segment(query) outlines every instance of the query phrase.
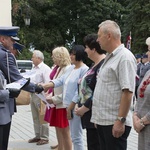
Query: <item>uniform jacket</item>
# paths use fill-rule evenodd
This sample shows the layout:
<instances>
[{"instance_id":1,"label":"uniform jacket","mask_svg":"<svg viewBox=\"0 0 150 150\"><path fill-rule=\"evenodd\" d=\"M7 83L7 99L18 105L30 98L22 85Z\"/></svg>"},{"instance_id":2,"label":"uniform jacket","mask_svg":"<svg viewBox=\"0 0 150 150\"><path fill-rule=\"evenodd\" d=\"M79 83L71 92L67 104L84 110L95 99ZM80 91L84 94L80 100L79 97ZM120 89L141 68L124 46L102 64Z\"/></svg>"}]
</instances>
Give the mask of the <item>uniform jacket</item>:
<instances>
[{"instance_id":1,"label":"uniform jacket","mask_svg":"<svg viewBox=\"0 0 150 150\"><path fill-rule=\"evenodd\" d=\"M9 95L9 91L4 89L4 82L5 84L4 80L5 82L4 75L3 77L1 70L0 72L0 125L4 125L10 122L11 120L10 107L9 109L10 102Z\"/></svg>"},{"instance_id":2,"label":"uniform jacket","mask_svg":"<svg viewBox=\"0 0 150 150\"><path fill-rule=\"evenodd\" d=\"M13 54L8 50L4 48L2 44L0 44L0 69L3 73L4 76L7 81L7 83L10 83L18 80L22 78L23 78L20 74L16 65L16 60ZM11 98L9 103L9 107L10 113L12 116L15 110L16 112L16 106L15 102L13 98ZM31 92L35 92L35 85L31 83L25 87L24 90Z\"/></svg>"}]
</instances>

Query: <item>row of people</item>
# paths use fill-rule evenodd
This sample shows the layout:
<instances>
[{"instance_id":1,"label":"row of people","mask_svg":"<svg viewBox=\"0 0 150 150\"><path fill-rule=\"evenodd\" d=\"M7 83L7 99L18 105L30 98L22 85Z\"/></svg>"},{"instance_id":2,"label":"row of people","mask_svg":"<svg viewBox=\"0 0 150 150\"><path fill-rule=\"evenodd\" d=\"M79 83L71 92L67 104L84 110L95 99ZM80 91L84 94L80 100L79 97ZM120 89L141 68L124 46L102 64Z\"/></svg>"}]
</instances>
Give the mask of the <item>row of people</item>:
<instances>
[{"instance_id":1,"label":"row of people","mask_svg":"<svg viewBox=\"0 0 150 150\"><path fill-rule=\"evenodd\" d=\"M110 20L106 20L99 25L98 37L93 34L85 37L84 42L86 47L84 51L84 46L78 45L74 46L70 52L70 57L68 52L64 47L60 47L53 50L52 56L54 63L56 66L54 71L48 70L48 75L51 71L51 80L47 81L43 77L46 73L43 75L44 71L38 74L41 64L43 61L42 55L36 50L32 59L35 59L35 64L37 75L34 83L30 83L24 89L33 93L36 92L41 92L42 90L49 91L47 99L48 102L57 106L46 111L48 116L47 119L51 126L55 126L58 140L58 149L70 150L72 149L71 140L75 150L84 150L83 141L82 128L86 128L87 134L87 140L88 150L97 149L107 150L111 149L114 150L121 149L126 150L127 146L127 138L130 132L132 124L130 106L135 88L136 66L136 61L134 55L121 44L121 34L120 29L116 22ZM149 131L149 113L142 106L143 110L136 109L134 116L134 128L139 133L145 134L144 129ZM5 76L5 78L12 82L18 80L16 77L15 80L9 80L11 72L11 79L15 78L13 72L16 68L14 56L12 60L4 61L6 64L1 65L1 69ZM38 113L33 117L35 129L35 133L36 137L30 142L37 142L38 145L48 143L48 139L43 139L38 132L42 125L39 122ZM143 81L141 83L144 89L139 92L139 101L137 101L137 109L140 104L140 100L144 99L144 102L148 100L147 94L145 93L148 89L149 81L149 77L146 81L146 87ZM10 35L0 36L4 38L6 36L9 41L7 41L10 45L6 46L5 51L12 57L9 53L9 47L15 42ZM86 55L95 63L89 68L84 64L84 59ZM8 65L8 61L11 66L9 70L9 75L5 75L6 71L2 67ZM68 58L68 63L61 67L61 60ZM150 141L144 140L146 142L144 146L146 150ZM11 118L9 120L7 132L10 130ZM7 143L5 140L5 145L2 149L6 149L8 142L8 135L7 137ZM18 72L14 74L21 78L23 77ZM47 84L41 84L43 88L35 83L41 83L44 82ZM64 135L66 135L68 143L64 139ZM36 98L32 97L32 100L37 102ZM1 128L1 133L4 133L4 128ZM38 104L34 104L36 107L39 106L39 101ZM106 57L103 49L107 52ZM69 130L70 128L71 138L69 135ZM142 145L139 141L139 148ZM4 46L4 42L0 45ZM3 61L5 57L1 57ZM50 89L48 88L54 88L54 90ZM3 49L2 46L0 53ZM66 57L63 56L67 53ZM144 138L141 136L143 141ZM32 77L31 80L33 82Z\"/></svg>"},{"instance_id":2,"label":"row of people","mask_svg":"<svg viewBox=\"0 0 150 150\"><path fill-rule=\"evenodd\" d=\"M91 67L82 77L78 82L79 86L78 93L80 97L78 106L76 108L73 100L67 109L67 115L68 119L71 119L71 113L73 109L73 117L77 115L81 117L83 128L87 128L87 141L88 149L101 149L106 150L113 149L111 150L127 149L127 138L130 132L132 125L130 106L134 92L136 72L136 61L132 53L125 48L121 43L120 39L121 35L119 27L115 22L111 21L105 21L99 25L98 37L98 41L102 49L106 50L107 54L103 64L99 69L99 73L98 73L94 89L94 94L92 91L94 78L88 80L88 76L94 73ZM149 115L148 97L146 93L144 92L148 90L149 80L149 71L146 75L146 80L142 81L140 87L144 85L143 90L139 89L139 95L134 115L133 114L134 122L134 128L139 134L138 150L139 149L149 150L149 140L145 138L148 136L149 130L149 126L150 122ZM51 81L47 84L43 84L44 89L46 90L50 87L57 87L60 83L61 79L56 79ZM87 53L89 58L94 57L93 51L88 51L89 47L85 44ZM67 80L64 75L62 78L63 83L61 83L62 86L65 80L67 81L66 86L69 81L68 77ZM74 127L71 123L69 128L76 128L78 123L74 121ZM67 96L66 91L65 85L64 83L63 95ZM140 101L147 102L144 106ZM76 135L80 133L80 130L76 131ZM82 149L82 146L78 145L78 149ZM65 100L63 97L62 101L65 105ZM77 145L73 142L75 150ZM71 131L71 135L74 136L74 132ZM97 132L92 131L92 127ZM90 114L90 109L92 110L92 114ZM80 142L82 143L82 139Z\"/></svg>"},{"instance_id":3,"label":"row of people","mask_svg":"<svg viewBox=\"0 0 150 150\"><path fill-rule=\"evenodd\" d=\"M108 20L103 22L99 25L98 38L93 39L89 46L87 41L89 37L85 40L86 50L89 58L94 61L93 67L87 70L87 69L81 73L81 69L83 69L83 62L80 62L81 56L80 54L80 60L78 56L75 48L73 48L73 53L71 50L71 56L73 67L72 65L64 75L59 78L52 80L46 84L41 84L46 92L50 88L55 88L63 85L62 98L62 102L66 108L67 118L69 121L69 125L71 134L71 138L74 146L74 150L84 150L83 143L81 124L81 120L83 127L87 129L87 144L89 150L93 148L95 149L110 150L110 149L114 150L121 149L125 150L127 147L127 138L130 132L132 124L131 117L130 106L135 87L136 65L136 61L134 55L121 44L121 34L119 26L113 21ZM99 55L96 44L92 44L97 41L103 50L107 51L106 58L102 50ZM103 65L101 61L105 58ZM79 115L82 118L80 121ZM74 105L79 102L77 106ZM97 65L99 65L97 69L96 68Z\"/></svg>"},{"instance_id":4,"label":"row of people","mask_svg":"<svg viewBox=\"0 0 150 150\"><path fill-rule=\"evenodd\" d=\"M50 126L55 126L56 128L57 137L62 139L64 135L63 136L58 132L62 129L59 128L65 128L61 130L64 132L66 131L65 136L68 132L68 131L64 129L69 126L70 129L72 142L75 150L83 150L84 148L82 130L81 121L80 117L75 114L74 111L75 104L78 102L78 86L77 84L79 79L85 74L88 69L87 64L86 66L83 62L85 58L86 54L84 50L84 46L80 45L75 45L70 52L70 56L68 50L67 52L62 49L66 49L64 47L60 47L53 50L52 55L53 53L52 57L56 65L60 65L60 58L61 60L65 59L69 59L70 61L70 65L65 68L66 72L65 74L61 75L61 71L57 74L57 78L53 80L47 85L47 89L45 86L45 91L49 90L49 88L53 88L55 85L54 92L54 96L48 99L50 102L56 105L56 108L51 108L50 115ZM67 143L65 144L62 140L62 144L61 146L61 142L58 138L58 148L59 150L63 148L64 146L64 150L71 150L72 144ZM66 109L60 109L57 105L58 99L60 99L62 103L63 101L63 107ZM61 51L68 53L65 58L59 57L62 52ZM58 87L62 87L61 95L57 95L58 88ZM57 55L56 56L55 51L57 51ZM66 140L70 142L70 139ZM65 122L67 121L68 123Z\"/></svg>"},{"instance_id":5,"label":"row of people","mask_svg":"<svg viewBox=\"0 0 150 150\"><path fill-rule=\"evenodd\" d=\"M71 130L71 137L74 147L74 149L79 149L84 150L82 132L82 128L86 128L87 130L87 141L88 149L99 149L100 145L97 131L93 123L90 123L91 111L88 111L84 120L80 120L80 114L82 109L78 109L77 111L77 106L75 109L75 104L77 103L78 97L77 98L78 92L78 84L80 85L81 84L77 81L85 74L84 77L89 76L88 80L90 85L93 91L96 83L96 76L99 68L102 64L103 61L105 57L105 51L104 51L100 49L100 45L96 42L97 38L97 34L92 34L85 37L84 41L86 46L85 50L83 46L79 45L74 46L70 52L70 56L69 57L69 52L65 50L67 48L61 47L56 48L52 52L52 56L53 60L56 65L60 66L61 62L71 58L71 61L69 65L74 64L73 69L69 70L68 71L67 75L64 75L67 77L59 76L62 75L61 71L65 72L60 68L58 69L61 69L59 73L57 73L57 80L59 77L59 79L55 84L58 82L62 82L64 88L66 88L66 91L62 91L60 96L55 91L57 91L56 87L54 88L54 94L51 98L47 99L48 102L56 105L56 108L51 108L49 114L50 112L50 118L49 120L50 126L55 126L56 128L56 132L58 140L58 150L71 150L72 148L70 141L69 135L68 128L64 127L68 118L69 122L69 126ZM86 56L85 51L88 55L88 56L94 63L90 69L85 73L85 71L83 70L83 66L87 71L83 62ZM87 104L90 109L91 109L92 104L91 97L93 95L90 95ZM60 104L62 105L63 102L63 109L60 109ZM84 94L80 97L87 97ZM66 97L62 97L62 92L64 96ZM67 66L68 70L70 68ZM67 71L66 68L65 66L65 70ZM71 95L71 91L73 92ZM67 106L67 110L66 112L66 108ZM81 127L81 123L82 121L82 125ZM50 86L53 86L53 82L52 85ZM59 91L60 93L60 88ZM84 91L87 92L89 91ZM61 100L60 98L61 95ZM64 112L61 111L63 110Z\"/></svg>"}]
</instances>

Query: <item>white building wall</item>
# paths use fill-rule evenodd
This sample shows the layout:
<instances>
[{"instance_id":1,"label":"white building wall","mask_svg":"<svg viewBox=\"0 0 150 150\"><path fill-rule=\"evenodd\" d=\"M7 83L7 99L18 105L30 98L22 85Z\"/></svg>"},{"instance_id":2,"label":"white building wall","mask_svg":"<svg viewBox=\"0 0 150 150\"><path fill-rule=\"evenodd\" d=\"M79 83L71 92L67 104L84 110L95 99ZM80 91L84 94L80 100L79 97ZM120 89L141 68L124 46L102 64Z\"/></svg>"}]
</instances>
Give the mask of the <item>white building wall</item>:
<instances>
[{"instance_id":1,"label":"white building wall","mask_svg":"<svg viewBox=\"0 0 150 150\"><path fill-rule=\"evenodd\" d=\"M12 26L12 22L11 7L11 0L0 0L0 26Z\"/></svg>"}]
</instances>

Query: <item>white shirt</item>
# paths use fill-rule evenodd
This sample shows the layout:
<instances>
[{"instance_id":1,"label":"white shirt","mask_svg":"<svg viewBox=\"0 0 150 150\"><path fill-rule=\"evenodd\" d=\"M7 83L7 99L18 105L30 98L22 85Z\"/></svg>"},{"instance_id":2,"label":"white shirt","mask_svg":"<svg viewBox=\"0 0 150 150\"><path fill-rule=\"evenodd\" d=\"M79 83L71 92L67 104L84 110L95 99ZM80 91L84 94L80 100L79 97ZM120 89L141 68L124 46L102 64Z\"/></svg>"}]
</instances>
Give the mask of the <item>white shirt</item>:
<instances>
[{"instance_id":1,"label":"white shirt","mask_svg":"<svg viewBox=\"0 0 150 150\"><path fill-rule=\"evenodd\" d=\"M34 66L32 70L30 71L34 72L34 76L33 74L30 79L31 79L31 82L36 83L34 84L41 83L48 83L50 81L50 77L49 77L51 70L51 68L43 62L41 62L38 66Z\"/></svg>"}]
</instances>

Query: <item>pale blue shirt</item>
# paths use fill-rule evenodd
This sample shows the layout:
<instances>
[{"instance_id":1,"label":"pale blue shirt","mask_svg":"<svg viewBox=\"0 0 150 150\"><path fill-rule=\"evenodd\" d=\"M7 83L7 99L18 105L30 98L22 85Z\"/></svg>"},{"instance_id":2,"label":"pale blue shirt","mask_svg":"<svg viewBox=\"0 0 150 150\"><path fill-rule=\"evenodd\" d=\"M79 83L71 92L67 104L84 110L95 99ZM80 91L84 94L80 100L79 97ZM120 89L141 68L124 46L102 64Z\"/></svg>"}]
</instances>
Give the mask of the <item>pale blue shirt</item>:
<instances>
[{"instance_id":1,"label":"pale blue shirt","mask_svg":"<svg viewBox=\"0 0 150 150\"><path fill-rule=\"evenodd\" d=\"M83 77L83 76L86 72L88 70L88 66L84 65L77 69L76 70L74 65L72 65L64 75L57 79L51 81L54 83L54 87L57 87L63 85L63 104L66 108L67 107L69 106L71 102L77 103L78 101L78 80Z\"/></svg>"}]
</instances>

